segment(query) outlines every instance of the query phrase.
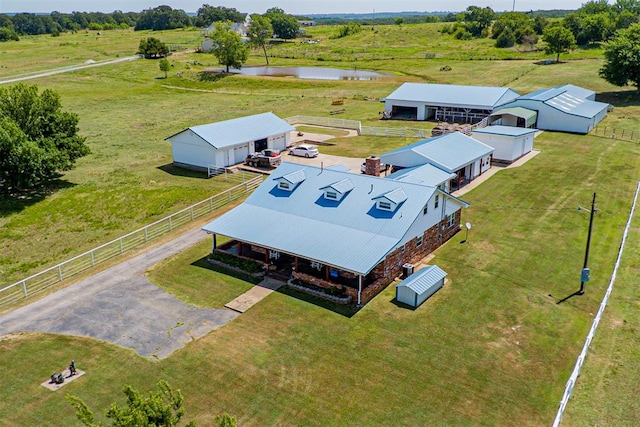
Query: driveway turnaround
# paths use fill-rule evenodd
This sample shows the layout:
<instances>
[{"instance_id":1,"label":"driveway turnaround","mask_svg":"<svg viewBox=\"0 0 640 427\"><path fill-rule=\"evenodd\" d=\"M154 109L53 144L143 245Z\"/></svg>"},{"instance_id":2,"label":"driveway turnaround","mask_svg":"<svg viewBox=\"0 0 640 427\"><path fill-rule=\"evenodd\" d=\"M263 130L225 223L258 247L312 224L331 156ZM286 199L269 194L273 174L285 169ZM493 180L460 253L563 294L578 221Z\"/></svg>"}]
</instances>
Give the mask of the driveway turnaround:
<instances>
[{"instance_id":1,"label":"driveway turnaround","mask_svg":"<svg viewBox=\"0 0 640 427\"><path fill-rule=\"evenodd\" d=\"M106 341L132 349L142 356L161 359L195 339L199 338L227 323L239 315L236 311L226 309L208 309L187 305L149 282L145 276L145 271L154 264L193 245L208 236L198 228L189 231L177 238L142 254L47 296L30 304L0 316L0 335L23 332L36 332L88 337Z\"/></svg>"}]
</instances>

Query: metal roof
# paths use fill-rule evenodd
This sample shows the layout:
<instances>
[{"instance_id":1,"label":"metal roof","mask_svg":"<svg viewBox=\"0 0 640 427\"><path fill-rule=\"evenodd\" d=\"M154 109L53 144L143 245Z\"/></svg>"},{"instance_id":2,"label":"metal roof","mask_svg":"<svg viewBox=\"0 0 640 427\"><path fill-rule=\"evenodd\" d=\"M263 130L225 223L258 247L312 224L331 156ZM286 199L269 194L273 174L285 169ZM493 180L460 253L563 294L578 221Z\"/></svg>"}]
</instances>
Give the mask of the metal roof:
<instances>
[{"instance_id":1,"label":"metal roof","mask_svg":"<svg viewBox=\"0 0 640 427\"><path fill-rule=\"evenodd\" d=\"M425 103L430 105L459 106L465 106L482 109L491 109L517 98L519 94L511 89L502 87L467 86L438 84L413 83L404 83L386 98L387 101L409 101Z\"/></svg>"},{"instance_id":2,"label":"metal roof","mask_svg":"<svg viewBox=\"0 0 640 427\"><path fill-rule=\"evenodd\" d=\"M183 132L190 131L197 135L203 140L215 148L226 148L285 133L296 130L295 128L271 112L265 113L202 125L194 126L184 130L167 138L168 140Z\"/></svg>"},{"instance_id":3,"label":"metal roof","mask_svg":"<svg viewBox=\"0 0 640 427\"><path fill-rule=\"evenodd\" d=\"M556 86L555 89L562 89L574 96L585 99L587 99L595 96L595 91L570 84L565 84L567 85Z\"/></svg>"},{"instance_id":4,"label":"metal roof","mask_svg":"<svg viewBox=\"0 0 640 427\"><path fill-rule=\"evenodd\" d=\"M280 189L274 180L266 180L242 204L203 227L203 230L302 257L358 274L367 274L399 244L416 219L421 216L425 201L430 199L435 191L435 187L401 182L385 178L296 164L284 161L274 173L280 177L303 169L306 177L291 193ZM408 198L394 211L384 211L376 208L375 198L399 188ZM349 178L354 188L339 201L327 200L321 188L340 181ZM451 197L453 202L465 208L465 203Z\"/></svg>"},{"instance_id":5,"label":"metal roof","mask_svg":"<svg viewBox=\"0 0 640 427\"><path fill-rule=\"evenodd\" d=\"M406 287L418 294L423 294L435 286L438 286L440 281L446 277L447 273L436 265L431 265L423 268L410 276L397 285L396 288L401 287Z\"/></svg>"},{"instance_id":6,"label":"metal roof","mask_svg":"<svg viewBox=\"0 0 640 427\"><path fill-rule=\"evenodd\" d=\"M510 104L515 103L520 100L527 101L537 101L568 114L588 118L592 118L609 107L609 104L594 101L584 98L590 91L586 89L571 85L565 85L547 89L541 89L520 97Z\"/></svg>"},{"instance_id":7,"label":"metal roof","mask_svg":"<svg viewBox=\"0 0 640 427\"><path fill-rule=\"evenodd\" d=\"M525 119L525 127L529 128L528 127L536 123L537 117L537 112L523 107L512 107L501 109L491 114L490 113L490 117L501 116L507 114Z\"/></svg>"},{"instance_id":8,"label":"metal roof","mask_svg":"<svg viewBox=\"0 0 640 427\"><path fill-rule=\"evenodd\" d=\"M511 126L496 125L492 125L484 128L480 128L473 130L473 133L486 134L498 135L511 136L515 137L530 134L539 131L536 129L515 127Z\"/></svg>"},{"instance_id":9,"label":"metal roof","mask_svg":"<svg viewBox=\"0 0 640 427\"><path fill-rule=\"evenodd\" d=\"M447 172L431 164L423 165L401 169L387 176L388 179L394 179L400 181L433 186L438 186L447 181L456 177L457 175L453 173Z\"/></svg>"},{"instance_id":10,"label":"metal roof","mask_svg":"<svg viewBox=\"0 0 640 427\"><path fill-rule=\"evenodd\" d=\"M384 198L397 205L404 202L408 197L406 193L400 188L396 188L383 194L373 198L373 200L378 200Z\"/></svg>"},{"instance_id":11,"label":"metal roof","mask_svg":"<svg viewBox=\"0 0 640 427\"><path fill-rule=\"evenodd\" d=\"M343 194L353 189L353 185L349 178L344 178L343 180L327 185L319 189L324 190L330 188L341 194Z\"/></svg>"},{"instance_id":12,"label":"metal roof","mask_svg":"<svg viewBox=\"0 0 640 427\"><path fill-rule=\"evenodd\" d=\"M459 132L451 133L426 139L392 151L379 156L382 162L396 166L405 167L410 167L422 165L429 163L439 167L449 173L457 171L463 167L491 154L495 149Z\"/></svg>"}]
</instances>

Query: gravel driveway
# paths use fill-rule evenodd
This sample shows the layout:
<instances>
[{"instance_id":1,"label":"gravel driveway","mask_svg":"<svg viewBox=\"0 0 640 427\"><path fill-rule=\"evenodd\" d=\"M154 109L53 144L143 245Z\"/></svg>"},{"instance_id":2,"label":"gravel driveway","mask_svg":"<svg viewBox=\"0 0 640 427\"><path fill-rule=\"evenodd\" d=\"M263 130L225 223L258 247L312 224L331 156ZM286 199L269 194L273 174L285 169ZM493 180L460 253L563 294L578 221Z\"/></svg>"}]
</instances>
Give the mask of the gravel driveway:
<instances>
[{"instance_id":1,"label":"gravel driveway","mask_svg":"<svg viewBox=\"0 0 640 427\"><path fill-rule=\"evenodd\" d=\"M58 291L28 305L0 316L0 335L24 332L37 332L89 337L109 342L132 349L142 356L162 359L191 341L201 337L234 319L239 313L226 309L205 309L185 304L149 282L145 276L145 270L165 258L182 251L208 236L198 228L187 232L181 236L149 251Z\"/></svg>"}]
</instances>

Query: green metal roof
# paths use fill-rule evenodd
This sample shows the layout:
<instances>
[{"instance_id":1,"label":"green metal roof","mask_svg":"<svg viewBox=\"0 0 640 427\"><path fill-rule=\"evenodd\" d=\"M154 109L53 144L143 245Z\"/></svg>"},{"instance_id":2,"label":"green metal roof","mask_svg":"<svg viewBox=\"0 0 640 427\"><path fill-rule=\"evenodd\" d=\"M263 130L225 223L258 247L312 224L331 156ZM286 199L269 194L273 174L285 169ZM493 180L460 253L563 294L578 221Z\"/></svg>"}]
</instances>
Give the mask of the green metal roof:
<instances>
[{"instance_id":1,"label":"green metal roof","mask_svg":"<svg viewBox=\"0 0 640 427\"><path fill-rule=\"evenodd\" d=\"M527 109L522 107L512 107L508 108L501 109L491 114L490 116L501 116L507 114L511 115L525 119L526 125L527 128L534 125L537 119L537 112L532 110Z\"/></svg>"}]
</instances>

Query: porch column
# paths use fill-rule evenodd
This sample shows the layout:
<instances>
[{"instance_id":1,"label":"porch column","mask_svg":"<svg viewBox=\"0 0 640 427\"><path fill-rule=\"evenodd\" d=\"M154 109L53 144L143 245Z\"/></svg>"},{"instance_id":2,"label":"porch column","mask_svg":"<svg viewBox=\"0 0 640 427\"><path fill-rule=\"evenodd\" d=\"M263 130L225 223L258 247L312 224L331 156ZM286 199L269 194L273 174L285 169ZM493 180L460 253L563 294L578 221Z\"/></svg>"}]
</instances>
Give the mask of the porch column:
<instances>
[{"instance_id":1,"label":"porch column","mask_svg":"<svg viewBox=\"0 0 640 427\"><path fill-rule=\"evenodd\" d=\"M326 281L330 281L330 269L328 265L326 266L325 267L325 279Z\"/></svg>"},{"instance_id":2,"label":"porch column","mask_svg":"<svg viewBox=\"0 0 640 427\"><path fill-rule=\"evenodd\" d=\"M298 263L299 259L296 255L295 257L294 266L296 272L299 271L299 267Z\"/></svg>"},{"instance_id":3,"label":"porch column","mask_svg":"<svg viewBox=\"0 0 640 427\"><path fill-rule=\"evenodd\" d=\"M265 247L265 264L268 265L269 265L269 249L266 249Z\"/></svg>"},{"instance_id":4,"label":"porch column","mask_svg":"<svg viewBox=\"0 0 640 427\"><path fill-rule=\"evenodd\" d=\"M362 275L359 275L358 278L358 299L357 303L359 307L361 304L361 299L362 281Z\"/></svg>"},{"instance_id":5,"label":"porch column","mask_svg":"<svg viewBox=\"0 0 640 427\"><path fill-rule=\"evenodd\" d=\"M215 250L217 246L217 236L214 232L214 234L212 234L212 253L216 251Z\"/></svg>"}]
</instances>

